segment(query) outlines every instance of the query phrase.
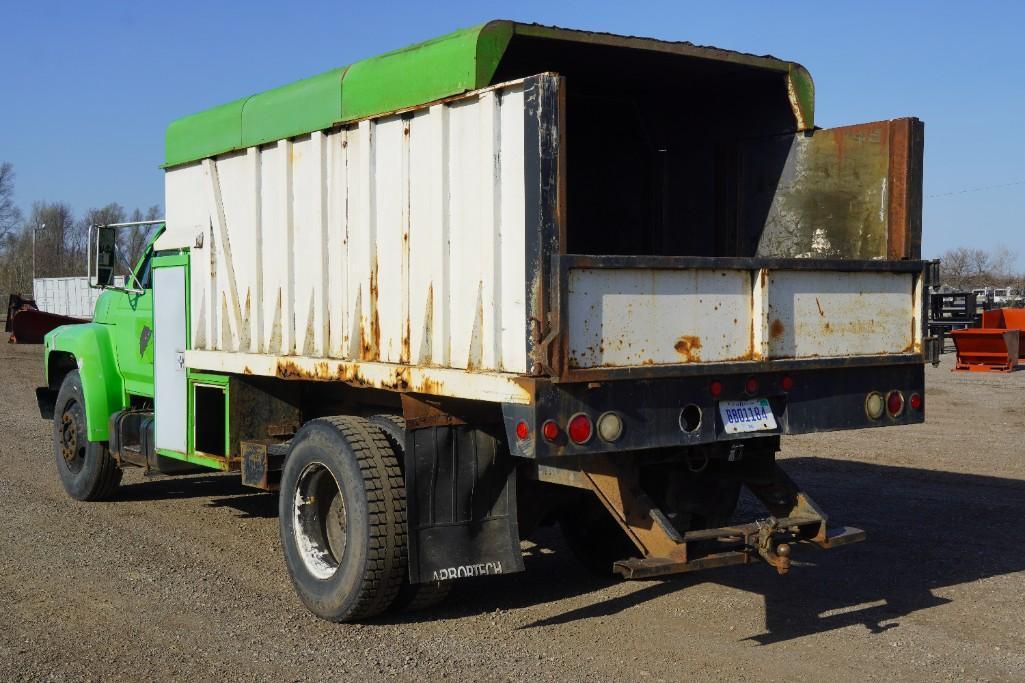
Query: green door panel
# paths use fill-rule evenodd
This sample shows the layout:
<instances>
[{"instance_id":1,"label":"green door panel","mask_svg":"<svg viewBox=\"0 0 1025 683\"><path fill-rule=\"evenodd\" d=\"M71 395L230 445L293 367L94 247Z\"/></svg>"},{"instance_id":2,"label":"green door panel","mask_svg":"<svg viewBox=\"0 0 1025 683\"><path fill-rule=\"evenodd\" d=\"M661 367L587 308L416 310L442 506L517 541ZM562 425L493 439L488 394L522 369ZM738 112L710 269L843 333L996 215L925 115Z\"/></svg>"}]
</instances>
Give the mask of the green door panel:
<instances>
[{"instance_id":1,"label":"green door panel","mask_svg":"<svg viewBox=\"0 0 1025 683\"><path fill-rule=\"evenodd\" d=\"M61 351L71 354L75 359L80 375L85 404L88 440L93 441L108 441L108 421L111 414L127 407L127 399L124 382L118 370L109 326L93 322L59 327L47 334L44 343L48 366L48 356L53 351Z\"/></svg>"},{"instance_id":2,"label":"green door panel","mask_svg":"<svg viewBox=\"0 0 1025 683\"><path fill-rule=\"evenodd\" d=\"M110 292L114 297L108 310L108 318L117 365L124 379L126 393L153 398L153 329L152 290L147 289L140 293L117 291Z\"/></svg>"}]
</instances>

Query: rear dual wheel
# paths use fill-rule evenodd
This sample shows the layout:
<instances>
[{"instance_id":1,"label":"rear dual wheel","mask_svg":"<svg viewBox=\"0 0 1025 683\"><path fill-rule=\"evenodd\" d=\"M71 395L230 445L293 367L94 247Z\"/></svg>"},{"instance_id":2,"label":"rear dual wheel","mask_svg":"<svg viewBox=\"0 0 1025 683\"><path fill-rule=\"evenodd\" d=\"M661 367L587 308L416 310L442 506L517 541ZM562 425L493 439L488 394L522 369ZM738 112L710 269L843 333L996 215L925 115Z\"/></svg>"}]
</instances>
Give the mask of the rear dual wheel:
<instances>
[{"instance_id":1,"label":"rear dual wheel","mask_svg":"<svg viewBox=\"0 0 1025 683\"><path fill-rule=\"evenodd\" d=\"M303 426L294 437L283 469L279 505L280 533L286 564L295 589L306 607L319 617L336 622L361 620L375 616L389 607L397 595L407 570L405 489L396 454L382 432L363 418L348 416L314 419Z\"/></svg>"},{"instance_id":2,"label":"rear dual wheel","mask_svg":"<svg viewBox=\"0 0 1025 683\"><path fill-rule=\"evenodd\" d=\"M302 602L317 616L335 622L365 620L390 608L417 609L437 603L448 592L447 585L440 596L430 588L408 584L406 498L397 436L398 422L382 425L378 415L372 421L352 415L316 419L303 426L293 439L282 474L279 517L281 539L288 571Z\"/></svg>"}]
</instances>

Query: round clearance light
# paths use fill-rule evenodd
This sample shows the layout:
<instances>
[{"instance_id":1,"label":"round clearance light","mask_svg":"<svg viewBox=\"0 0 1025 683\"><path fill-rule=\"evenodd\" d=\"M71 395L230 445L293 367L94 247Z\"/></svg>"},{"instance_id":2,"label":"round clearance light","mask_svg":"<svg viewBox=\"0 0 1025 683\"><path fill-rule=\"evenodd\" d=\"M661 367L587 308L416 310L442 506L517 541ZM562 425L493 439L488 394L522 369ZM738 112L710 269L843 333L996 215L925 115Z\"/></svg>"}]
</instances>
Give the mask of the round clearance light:
<instances>
[{"instance_id":1,"label":"round clearance light","mask_svg":"<svg viewBox=\"0 0 1025 683\"><path fill-rule=\"evenodd\" d=\"M591 438L593 433L593 429L591 421L586 415L579 413L570 418L566 431L573 442L581 445L587 443Z\"/></svg>"},{"instance_id":2,"label":"round clearance light","mask_svg":"<svg viewBox=\"0 0 1025 683\"><path fill-rule=\"evenodd\" d=\"M545 439L550 442L554 442L559 436L561 431L557 423L553 420L546 420L542 427L542 433Z\"/></svg>"},{"instance_id":3,"label":"round clearance light","mask_svg":"<svg viewBox=\"0 0 1025 683\"><path fill-rule=\"evenodd\" d=\"M682 409L680 414L679 421L680 427L684 432L691 433L697 431L700 426L702 418L702 412L699 406L693 404L689 404Z\"/></svg>"},{"instance_id":4,"label":"round clearance light","mask_svg":"<svg viewBox=\"0 0 1025 683\"><path fill-rule=\"evenodd\" d=\"M888 393L886 401L887 405L887 411L891 417L895 418L901 415L904 409L904 396L898 391L895 390Z\"/></svg>"},{"instance_id":5,"label":"round clearance light","mask_svg":"<svg viewBox=\"0 0 1025 683\"><path fill-rule=\"evenodd\" d=\"M874 419L878 419L882 417L885 407L884 399L881 393L877 392L871 392L866 396L865 403L865 411L869 418Z\"/></svg>"},{"instance_id":6,"label":"round clearance light","mask_svg":"<svg viewBox=\"0 0 1025 683\"><path fill-rule=\"evenodd\" d=\"M911 408L917 411L922 409L924 403L923 398L920 394L916 393L912 393L909 399L909 404Z\"/></svg>"},{"instance_id":7,"label":"round clearance light","mask_svg":"<svg viewBox=\"0 0 1025 683\"><path fill-rule=\"evenodd\" d=\"M713 380L709 385L709 393L714 397L719 397L722 393L723 389L723 385L721 381L717 380Z\"/></svg>"},{"instance_id":8,"label":"round clearance light","mask_svg":"<svg viewBox=\"0 0 1025 683\"><path fill-rule=\"evenodd\" d=\"M759 382L757 378L753 377L749 377L745 383L745 392L750 395L757 393L759 389Z\"/></svg>"},{"instance_id":9,"label":"round clearance light","mask_svg":"<svg viewBox=\"0 0 1025 683\"><path fill-rule=\"evenodd\" d=\"M517 423L516 428L516 433L517 437L521 440L526 440L529 435L529 429L527 423L522 420Z\"/></svg>"},{"instance_id":10,"label":"round clearance light","mask_svg":"<svg viewBox=\"0 0 1025 683\"><path fill-rule=\"evenodd\" d=\"M788 392L792 390L794 386L794 381L792 377L788 375L781 377L779 384L780 387L783 391Z\"/></svg>"},{"instance_id":11,"label":"round clearance light","mask_svg":"<svg viewBox=\"0 0 1025 683\"><path fill-rule=\"evenodd\" d=\"M614 412L607 412L598 417L597 424L597 431L600 438L607 442L613 442L619 439L623 432L623 422L620 416Z\"/></svg>"}]
</instances>

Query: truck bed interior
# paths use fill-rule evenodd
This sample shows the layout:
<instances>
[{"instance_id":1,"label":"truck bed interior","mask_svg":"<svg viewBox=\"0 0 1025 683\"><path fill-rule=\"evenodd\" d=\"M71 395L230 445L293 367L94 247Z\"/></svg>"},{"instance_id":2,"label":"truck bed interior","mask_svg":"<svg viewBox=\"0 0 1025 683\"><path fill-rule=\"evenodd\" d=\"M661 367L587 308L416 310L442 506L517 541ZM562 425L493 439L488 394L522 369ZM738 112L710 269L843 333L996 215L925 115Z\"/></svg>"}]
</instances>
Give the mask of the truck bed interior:
<instances>
[{"instance_id":1,"label":"truck bed interior","mask_svg":"<svg viewBox=\"0 0 1025 683\"><path fill-rule=\"evenodd\" d=\"M516 35L500 65L496 81L551 70L566 77L566 176L568 253L602 255L752 256L797 126L787 95L785 74L742 64L598 44L574 43ZM779 138L784 143L764 146L764 153L746 159L745 182L740 182L741 147L745 141Z\"/></svg>"}]
</instances>

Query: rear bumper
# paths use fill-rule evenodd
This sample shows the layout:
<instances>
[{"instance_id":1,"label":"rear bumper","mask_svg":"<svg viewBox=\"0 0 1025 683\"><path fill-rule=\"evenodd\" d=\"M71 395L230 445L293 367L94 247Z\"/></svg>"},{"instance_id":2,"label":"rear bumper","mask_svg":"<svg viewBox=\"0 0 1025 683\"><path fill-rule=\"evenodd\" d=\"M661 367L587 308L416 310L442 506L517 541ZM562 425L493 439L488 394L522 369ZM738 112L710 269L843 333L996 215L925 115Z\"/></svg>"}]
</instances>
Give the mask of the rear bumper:
<instances>
[{"instance_id":1,"label":"rear bumper","mask_svg":"<svg viewBox=\"0 0 1025 683\"><path fill-rule=\"evenodd\" d=\"M502 405L510 452L525 458L548 458L737 442L759 437L912 424L924 421L924 409L911 409L908 399L913 392L924 396L924 366L919 363L897 365L780 370L768 372L717 374L676 378L579 383L545 384L537 386L535 401L530 405ZM719 400L741 400L754 397L768 398L776 419L778 429L740 434L726 434L717 408ZM580 412L595 420L606 411L615 411L623 421L622 437L610 444L596 434L582 446L567 440L564 427L570 417ZM903 412L894 418L886 414L875 420L866 413L865 402L870 391L885 395L896 389L906 398ZM687 406L696 405L702 415L699 426L689 433L681 427L681 411ZM541 437L543 423L551 418L561 427L559 437L553 443ZM745 382L753 376L758 381L759 390L752 395L745 393ZM519 439L516 428L521 420L528 425L528 439ZM709 386L714 379L722 383L722 394L713 398ZM784 375L794 380L792 390L785 391L779 386Z\"/></svg>"}]
</instances>

